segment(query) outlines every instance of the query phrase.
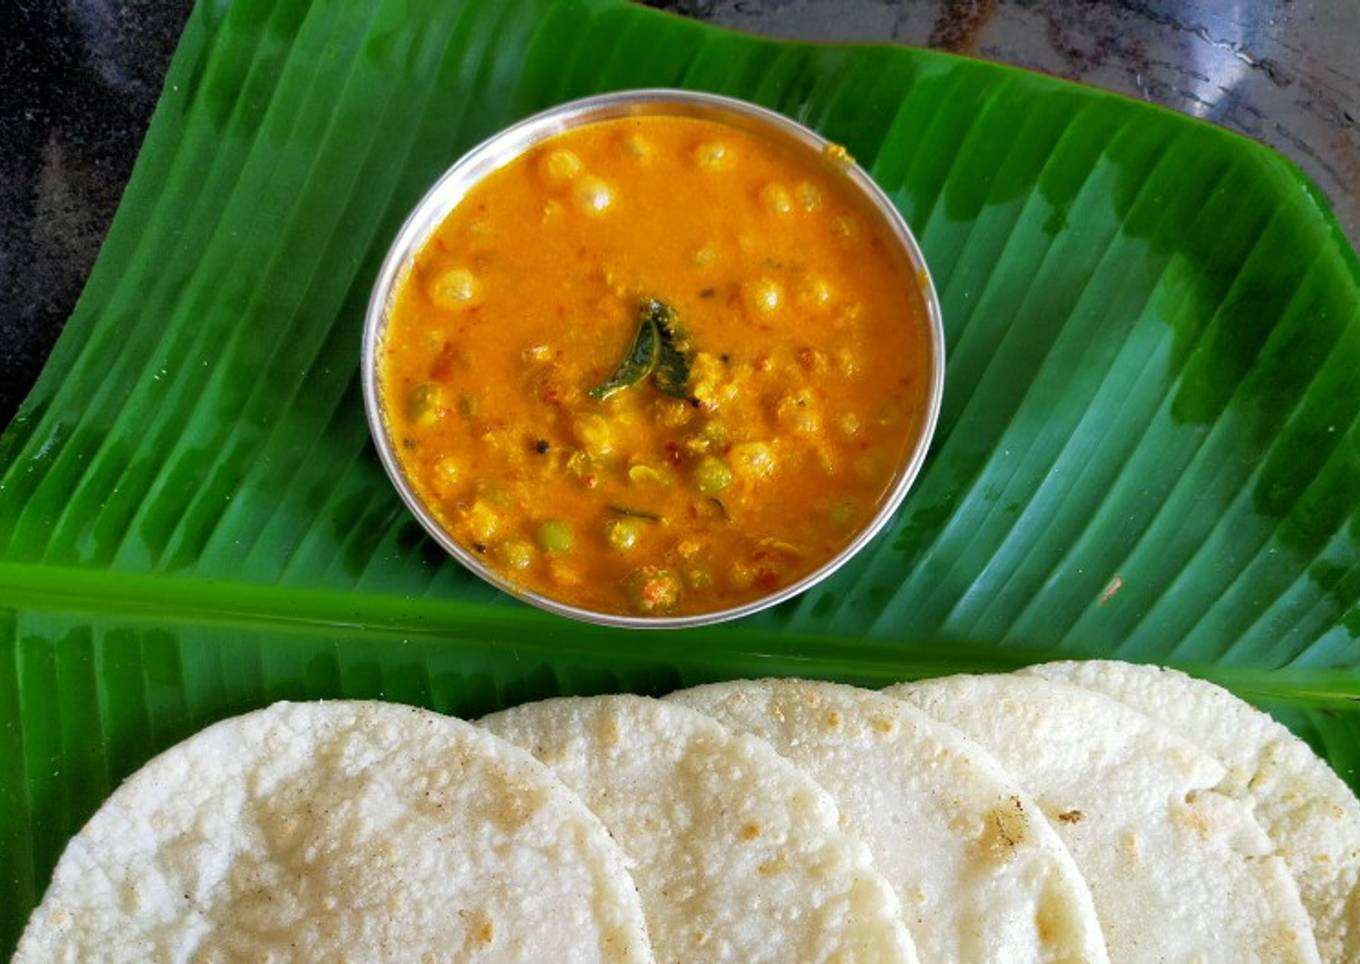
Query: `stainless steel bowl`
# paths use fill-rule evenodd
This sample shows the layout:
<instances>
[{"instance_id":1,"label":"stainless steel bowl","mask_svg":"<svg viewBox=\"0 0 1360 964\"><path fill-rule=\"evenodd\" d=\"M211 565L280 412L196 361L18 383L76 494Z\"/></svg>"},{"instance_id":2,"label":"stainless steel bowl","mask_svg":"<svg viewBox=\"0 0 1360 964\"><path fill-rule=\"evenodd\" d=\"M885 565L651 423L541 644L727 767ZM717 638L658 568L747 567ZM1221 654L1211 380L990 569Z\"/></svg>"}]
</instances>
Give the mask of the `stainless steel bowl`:
<instances>
[{"instance_id":1,"label":"stainless steel bowl","mask_svg":"<svg viewBox=\"0 0 1360 964\"><path fill-rule=\"evenodd\" d=\"M923 257L911 231L885 194L856 163L842 167L847 181L862 194L867 213L876 214L914 271L928 315L931 351L928 411L919 426L914 446L898 470L890 490L872 520L834 557L800 580L757 599L727 609L681 616L635 617L578 608L508 582L454 540L415 495L398 462L380 402L377 364L389 311L396 289L429 236L482 178L554 134L598 121L640 115L682 116L713 120L760 134L817 160L834 145L808 128L777 113L743 101L711 94L669 89L641 89L589 97L546 110L500 132L469 151L440 178L416 206L399 231L379 271L367 309L361 359L365 406L373 440L386 470L407 506L431 536L470 571L506 592L544 610L591 623L632 628L681 628L721 622L754 613L802 593L839 569L884 527L901 503L921 468L937 421L943 391L945 346L938 299Z\"/></svg>"}]
</instances>

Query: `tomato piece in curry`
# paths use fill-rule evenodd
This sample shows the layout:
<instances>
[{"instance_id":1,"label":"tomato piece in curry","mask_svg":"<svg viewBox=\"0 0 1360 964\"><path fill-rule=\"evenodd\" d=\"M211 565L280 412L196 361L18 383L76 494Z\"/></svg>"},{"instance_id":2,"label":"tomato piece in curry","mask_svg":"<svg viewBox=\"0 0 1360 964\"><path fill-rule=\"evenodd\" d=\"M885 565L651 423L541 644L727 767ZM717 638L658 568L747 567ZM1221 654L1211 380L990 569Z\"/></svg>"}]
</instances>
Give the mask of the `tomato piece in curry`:
<instances>
[{"instance_id":1,"label":"tomato piece in curry","mask_svg":"<svg viewBox=\"0 0 1360 964\"><path fill-rule=\"evenodd\" d=\"M711 121L677 117L641 117L593 123L549 138L477 183L420 250L395 293L378 364L385 419L402 469L418 497L450 535L510 583L594 612L660 616L727 609L794 582L834 557L874 515L920 433L929 400L930 332L918 278L835 163L807 157L754 133Z\"/></svg>"}]
</instances>

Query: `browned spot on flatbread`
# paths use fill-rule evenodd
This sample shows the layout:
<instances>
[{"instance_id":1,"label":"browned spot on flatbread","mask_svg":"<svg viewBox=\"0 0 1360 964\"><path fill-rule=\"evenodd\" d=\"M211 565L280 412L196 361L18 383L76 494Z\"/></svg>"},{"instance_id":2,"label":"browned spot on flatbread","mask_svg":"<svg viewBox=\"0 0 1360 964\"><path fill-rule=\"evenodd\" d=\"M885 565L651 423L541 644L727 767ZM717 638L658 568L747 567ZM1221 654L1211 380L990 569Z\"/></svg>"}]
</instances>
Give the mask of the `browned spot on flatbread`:
<instances>
[{"instance_id":1,"label":"browned spot on flatbread","mask_svg":"<svg viewBox=\"0 0 1360 964\"><path fill-rule=\"evenodd\" d=\"M985 815L983 827L978 843L981 850L987 855L997 859L1006 859L1015 848L1028 839L1028 818L1018 797L1012 796L1007 802L994 808Z\"/></svg>"},{"instance_id":2,"label":"browned spot on flatbread","mask_svg":"<svg viewBox=\"0 0 1360 964\"><path fill-rule=\"evenodd\" d=\"M781 854L776 856L762 863L757 866L757 873L763 877L773 876L787 871L787 863L785 859Z\"/></svg>"},{"instance_id":3,"label":"browned spot on flatbread","mask_svg":"<svg viewBox=\"0 0 1360 964\"><path fill-rule=\"evenodd\" d=\"M1186 795L1184 805L1173 809L1172 820L1176 826L1194 833L1202 839L1210 839L1217 829L1212 819L1212 813L1198 801L1198 793L1193 791Z\"/></svg>"},{"instance_id":4,"label":"browned spot on flatbread","mask_svg":"<svg viewBox=\"0 0 1360 964\"><path fill-rule=\"evenodd\" d=\"M494 943L495 931L492 919L484 910L477 910L459 910L457 914L465 920L467 928L467 934L464 950L464 954L474 954L488 948Z\"/></svg>"}]
</instances>

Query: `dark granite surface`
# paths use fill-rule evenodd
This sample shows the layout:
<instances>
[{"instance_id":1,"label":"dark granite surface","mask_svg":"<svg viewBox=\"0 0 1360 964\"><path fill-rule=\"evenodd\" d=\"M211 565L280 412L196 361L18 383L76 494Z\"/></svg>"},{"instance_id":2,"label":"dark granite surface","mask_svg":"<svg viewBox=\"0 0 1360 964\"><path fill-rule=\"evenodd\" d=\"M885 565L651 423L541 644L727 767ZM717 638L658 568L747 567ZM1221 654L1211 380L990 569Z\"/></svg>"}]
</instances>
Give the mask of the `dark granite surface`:
<instances>
[{"instance_id":1,"label":"dark granite surface","mask_svg":"<svg viewBox=\"0 0 1360 964\"><path fill-rule=\"evenodd\" d=\"M1175 108L1255 136L1295 159L1328 193L1353 244L1360 236L1360 0L652 0L655 6L753 32L800 39L896 41L934 46L1049 72ZM5 424L28 389L76 300L126 181L191 0L0 0L0 243L0 425Z\"/></svg>"}]
</instances>

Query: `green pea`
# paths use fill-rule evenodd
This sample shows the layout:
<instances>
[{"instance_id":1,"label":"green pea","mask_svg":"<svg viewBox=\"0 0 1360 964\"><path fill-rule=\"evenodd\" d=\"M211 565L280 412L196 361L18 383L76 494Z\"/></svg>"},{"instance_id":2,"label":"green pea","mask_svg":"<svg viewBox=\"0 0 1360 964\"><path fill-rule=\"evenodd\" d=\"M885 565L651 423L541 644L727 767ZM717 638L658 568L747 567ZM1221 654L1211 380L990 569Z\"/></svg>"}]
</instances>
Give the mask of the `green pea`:
<instances>
[{"instance_id":1,"label":"green pea","mask_svg":"<svg viewBox=\"0 0 1360 964\"><path fill-rule=\"evenodd\" d=\"M694 470L694 481L701 494L708 496L713 496L725 490L732 480L732 471L724 461L715 457L705 457Z\"/></svg>"},{"instance_id":2,"label":"green pea","mask_svg":"<svg viewBox=\"0 0 1360 964\"><path fill-rule=\"evenodd\" d=\"M570 551L574 543L574 534L569 524L561 520L549 519L539 524L537 531L537 542L544 551L553 554L560 554Z\"/></svg>"},{"instance_id":3,"label":"green pea","mask_svg":"<svg viewBox=\"0 0 1360 964\"><path fill-rule=\"evenodd\" d=\"M712 586L713 582L712 574L705 568L701 566L692 566L685 571L685 580L691 589L698 590L705 590Z\"/></svg>"},{"instance_id":4,"label":"green pea","mask_svg":"<svg viewBox=\"0 0 1360 964\"><path fill-rule=\"evenodd\" d=\"M835 528L843 530L850 528L858 514L858 508L854 502L847 500L836 502L830 509L830 521Z\"/></svg>"},{"instance_id":5,"label":"green pea","mask_svg":"<svg viewBox=\"0 0 1360 964\"><path fill-rule=\"evenodd\" d=\"M608 520L605 524L605 537L609 544L616 550L625 552L634 548L641 533L641 526L638 520L630 518Z\"/></svg>"},{"instance_id":6,"label":"green pea","mask_svg":"<svg viewBox=\"0 0 1360 964\"><path fill-rule=\"evenodd\" d=\"M440 385L432 383L424 383L413 389L408 399L407 413L412 422L425 426L433 424L446 404L446 396L444 390Z\"/></svg>"},{"instance_id":7,"label":"green pea","mask_svg":"<svg viewBox=\"0 0 1360 964\"><path fill-rule=\"evenodd\" d=\"M479 482L476 487L477 497L491 505L501 508L509 507L513 501L511 489L504 484L492 482Z\"/></svg>"}]
</instances>

